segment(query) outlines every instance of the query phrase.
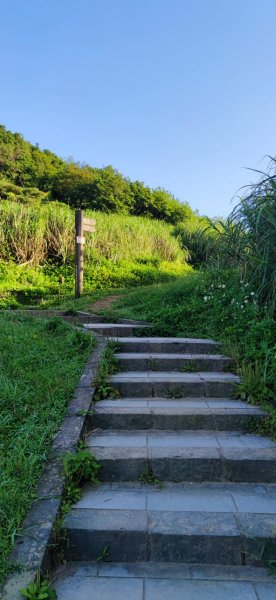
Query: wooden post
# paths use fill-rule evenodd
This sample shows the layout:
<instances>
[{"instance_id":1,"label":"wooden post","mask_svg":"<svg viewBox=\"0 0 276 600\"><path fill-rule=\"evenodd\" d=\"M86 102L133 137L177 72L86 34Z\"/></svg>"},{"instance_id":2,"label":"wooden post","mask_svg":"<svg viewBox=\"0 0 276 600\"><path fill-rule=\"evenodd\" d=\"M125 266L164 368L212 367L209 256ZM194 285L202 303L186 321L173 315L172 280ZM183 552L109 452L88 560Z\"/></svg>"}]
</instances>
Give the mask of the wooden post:
<instances>
[{"instance_id":1,"label":"wooden post","mask_svg":"<svg viewBox=\"0 0 276 600\"><path fill-rule=\"evenodd\" d=\"M75 268L75 297L78 298L80 297L83 291L83 246L84 242L83 219L83 214L81 209L77 209L75 215Z\"/></svg>"}]
</instances>

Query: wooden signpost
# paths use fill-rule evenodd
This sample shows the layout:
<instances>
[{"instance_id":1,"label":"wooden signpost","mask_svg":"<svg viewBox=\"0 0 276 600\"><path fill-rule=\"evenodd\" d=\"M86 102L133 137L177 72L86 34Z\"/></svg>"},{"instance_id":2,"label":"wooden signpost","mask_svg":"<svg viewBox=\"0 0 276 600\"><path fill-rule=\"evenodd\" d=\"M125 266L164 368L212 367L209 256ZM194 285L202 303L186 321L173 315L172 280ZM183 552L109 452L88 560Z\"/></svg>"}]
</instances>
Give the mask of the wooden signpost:
<instances>
[{"instance_id":1,"label":"wooden signpost","mask_svg":"<svg viewBox=\"0 0 276 600\"><path fill-rule=\"evenodd\" d=\"M96 221L93 219L83 218L83 212L81 209L77 209L75 215L75 297L78 298L80 297L83 291L83 246L85 242L84 232L92 233L96 231Z\"/></svg>"}]
</instances>

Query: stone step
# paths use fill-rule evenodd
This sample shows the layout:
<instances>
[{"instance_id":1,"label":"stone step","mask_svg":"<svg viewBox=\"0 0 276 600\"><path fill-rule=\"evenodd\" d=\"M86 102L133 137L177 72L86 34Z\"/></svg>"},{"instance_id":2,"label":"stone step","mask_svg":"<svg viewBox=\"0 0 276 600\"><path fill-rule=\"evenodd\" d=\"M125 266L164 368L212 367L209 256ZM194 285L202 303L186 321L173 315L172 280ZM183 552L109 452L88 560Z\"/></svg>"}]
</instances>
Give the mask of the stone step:
<instances>
[{"instance_id":1,"label":"stone step","mask_svg":"<svg viewBox=\"0 0 276 600\"><path fill-rule=\"evenodd\" d=\"M65 557L70 560L96 560L106 546L108 550L108 561L140 561L202 563L228 565L262 565L262 548L267 542L268 548L268 559L272 558L276 548L276 536L274 514L276 510L275 486L200 485L164 486L163 489L145 487L141 485L124 487L116 486L110 488L87 486L81 499L65 517L63 527L66 540Z\"/></svg>"},{"instance_id":2,"label":"stone step","mask_svg":"<svg viewBox=\"0 0 276 600\"><path fill-rule=\"evenodd\" d=\"M184 431L153 430L146 430L117 431L113 430L95 430L87 438L87 445L102 465L100 477L102 481L138 481L141 476L150 469L158 479L170 481L227 481L276 483L276 444L270 440L256 435L242 434L238 432L224 431L217 432L213 431L192 430Z\"/></svg>"},{"instance_id":3,"label":"stone step","mask_svg":"<svg viewBox=\"0 0 276 600\"><path fill-rule=\"evenodd\" d=\"M120 343L123 352L147 353L151 352L158 353L174 353L197 354L216 354L220 346L220 343L207 339L185 338L177 337L121 337L117 338Z\"/></svg>"},{"instance_id":4,"label":"stone step","mask_svg":"<svg viewBox=\"0 0 276 600\"><path fill-rule=\"evenodd\" d=\"M144 352L136 353L121 352L114 354L117 360L120 368L124 370L137 371L192 371L225 371L231 364L231 358L222 355L198 354L164 353Z\"/></svg>"},{"instance_id":5,"label":"stone step","mask_svg":"<svg viewBox=\"0 0 276 600\"><path fill-rule=\"evenodd\" d=\"M129 323L86 323L82 325L85 329L103 335L107 337L111 337L116 339L120 336L133 336L134 331L141 329L150 328L150 325Z\"/></svg>"},{"instance_id":6,"label":"stone step","mask_svg":"<svg viewBox=\"0 0 276 600\"><path fill-rule=\"evenodd\" d=\"M135 397L146 396L150 397L163 396L179 398L190 396L222 397L234 395L236 389L239 382L239 377L230 373L212 372L183 373L171 371L172 372L127 371L113 375L110 379L112 386L119 392L121 396L131 396Z\"/></svg>"},{"instance_id":7,"label":"stone step","mask_svg":"<svg viewBox=\"0 0 276 600\"><path fill-rule=\"evenodd\" d=\"M93 424L94 428L117 430L153 429L186 430L190 429L225 430L244 430L252 417L259 418L264 418L267 414L257 407L233 400L229 400L218 406L218 401L209 406L207 400L196 400L187 407L187 401L177 400L172 407L172 399L164 399L160 406L159 400L155 406L156 400L144 398L138 405L132 405L136 400L130 398L126 400L110 400L97 402L93 416Z\"/></svg>"},{"instance_id":8,"label":"stone step","mask_svg":"<svg viewBox=\"0 0 276 600\"><path fill-rule=\"evenodd\" d=\"M127 563L74 562L66 565L60 570L55 580L54 584L59 600L92 600L91 591L98 600L152 600L215 600L275 600L276 590L276 579L267 573L266 569L247 566L228 566L200 564L196 565L176 562L164 563L149 562Z\"/></svg>"}]
</instances>

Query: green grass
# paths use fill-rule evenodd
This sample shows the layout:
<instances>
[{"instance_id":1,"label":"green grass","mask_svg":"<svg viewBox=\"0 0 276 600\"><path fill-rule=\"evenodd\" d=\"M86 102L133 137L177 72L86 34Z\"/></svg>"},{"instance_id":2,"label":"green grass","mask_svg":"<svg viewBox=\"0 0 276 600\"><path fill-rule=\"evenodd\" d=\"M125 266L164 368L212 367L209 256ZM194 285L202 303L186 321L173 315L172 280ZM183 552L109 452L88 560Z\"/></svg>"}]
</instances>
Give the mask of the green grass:
<instances>
[{"instance_id":1,"label":"green grass","mask_svg":"<svg viewBox=\"0 0 276 600\"><path fill-rule=\"evenodd\" d=\"M78 331L60 319L38 320L13 314L7 315L0 314L0 343L1 347L0 370L0 398L1 412L0 435L0 469L1 473L0 492L0 579L1 581L12 568L9 558L13 543L22 532L22 522L36 494L36 487L43 465L47 459L51 443L64 417L69 400L72 396L87 357L95 342L89 335Z\"/></svg>"},{"instance_id":2,"label":"green grass","mask_svg":"<svg viewBox=\"0 0 276 600\"><path fill-rule=\"evenodd\" d=\"M0 308L19 308L23 306L38 306L42 308L60 305L74 301L74 211L64 205L53 203L40 206L25 206L11 202L3 201L0 205ZM145 218L114 214L94 213L87 211L86 215L96 219L96 234L86 234L84 250L84 294L97 294L102 291L146 285L173 280L192 270L185 260L187 252L181 248L180 242L173 234L173 227L165 223Z\"/></svg>"}]
</instances>

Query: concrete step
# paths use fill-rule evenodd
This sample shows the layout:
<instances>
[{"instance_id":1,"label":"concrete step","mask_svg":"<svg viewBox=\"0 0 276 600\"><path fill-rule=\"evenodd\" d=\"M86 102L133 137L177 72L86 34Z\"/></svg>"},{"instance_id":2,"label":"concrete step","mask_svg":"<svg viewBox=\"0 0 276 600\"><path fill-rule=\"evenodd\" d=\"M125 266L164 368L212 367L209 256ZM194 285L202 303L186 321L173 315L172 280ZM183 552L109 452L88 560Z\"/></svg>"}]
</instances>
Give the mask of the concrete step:
<instances>
[{"instance_id":1,"label":"concrete step","mask_svg":"<svg viewBox=\"0 0 276 600\"><path fill-rule=\"evenodd\" d=\"M228 397L234 394L239 382L239 377L230 373L212 372L183 373L177 372L125 371L114 375L110 379L112 386L116 388L121 396L131 396L135 397L146 396L150 397L161 396L178 398L190 396L199 397L199 396L214 397Z\"/></svg>"},{"instance_id":2,"label":"concrete step","mask_svg":"<svg viewBox=\"0 0 276 600\"><path fill-rule=\"evenodd\" d=\"M209 600L275 600L276 594L276 580L268 574L265 568L230 566L178 563L158 563L154 562L122 563L101 563L97 562L85 563L76 562L65 565L59 572L54 584L59 600L92 600L92 595L99 600L155 600Z\"/></svg>"},{"instance_id":3,"label":"concrete step","mask_svg":"<svg viewBox=\"0 0 276 600\"><path fill-rule=\"evenodd\" d=\"M150 325L129 323L86 323L82 325L86 330L93 331L99 334L116 339L120 336L133 336L134 331L141 329L150 328Z\"/></svg>"},{"instance_id":4,"label":"concrete step","mask_svg":"<svg viewBox=\"0 0 276 600\"><path fill-rule=\"evenodd\" d=\"M166 431L153 429L124 431L120 430L95 430L87 438L87 445L102 465L100 477L102 481L137 481L143 473L150 469L158 479L170 481L227 481L276 483L276 444L270 440L256 435L242 434L238 432L224 431L217 432L213 431L192 430L184 431Z\"/></svg>"},{"instance_id":5,"label":"concrete step","mask_svg":"<svg viewBox=\"0 0 276 600\"><path fill-rule=\"evenodd\" d=\"M143 353L174 353L197 354L216 354L220 346L220 343L208 339L204 339L169 337L119 337L118 341L120 342L122 348L122 352Z\"/></svg>"},{"instance_id":6,"label":"concrete step","mask_svg":"<svg viewBox=\"0 0 276 600\"><path fill-rule=\"evenodd\" d=\"M152 429L186 430L190 429L225 430L244 430L248 424L250 417L261 418L265 417L266 413L257 407L233 400L228 400L218 405L218 401L209 406L206 398L200 401L196 400L187 407L187 401L179 400L174 402L172 407L172 399L164 399L160 406L159 400L155 406L156 400L144 398L135 407L135 399L130 398L126 400L109 400L97 402L93 418L93 424L94 428L118 430Z\"/></svg>"},{"instance_id":7,"label":"concrete step","mask_svg":"<svg viewBox=\"0 0 276 600\"><path fill-rule=\"evenodd\" d=\"M231 358L222 355L198 354L164 353L144 352L136 353L121 352L114 354L117 360L119 365L122 370L139 371L191 371L225 371L231 364Z\"/></svg>"},{"instance_id":8,"label":"concrete step","mask_svg":"<svg viewBox=\"0 0 276 600\"><path fill-rule=\"evenodd\" d=\"M276 499L275 486L201 485L164 486L163 489L145 487L141 485L123 487L115 486L111 488L87 486L81 499L65 517L63 527L66 539L65 557L70 560L94 560L99 557L104 547L108 547L108 561L143 561L166 562L202 563L228 565L262 565L262 549L266 542L269 547L268 558L272 558L276 548L276 536L274 514L276 510Z\"/></svg>"}]
</instances>

